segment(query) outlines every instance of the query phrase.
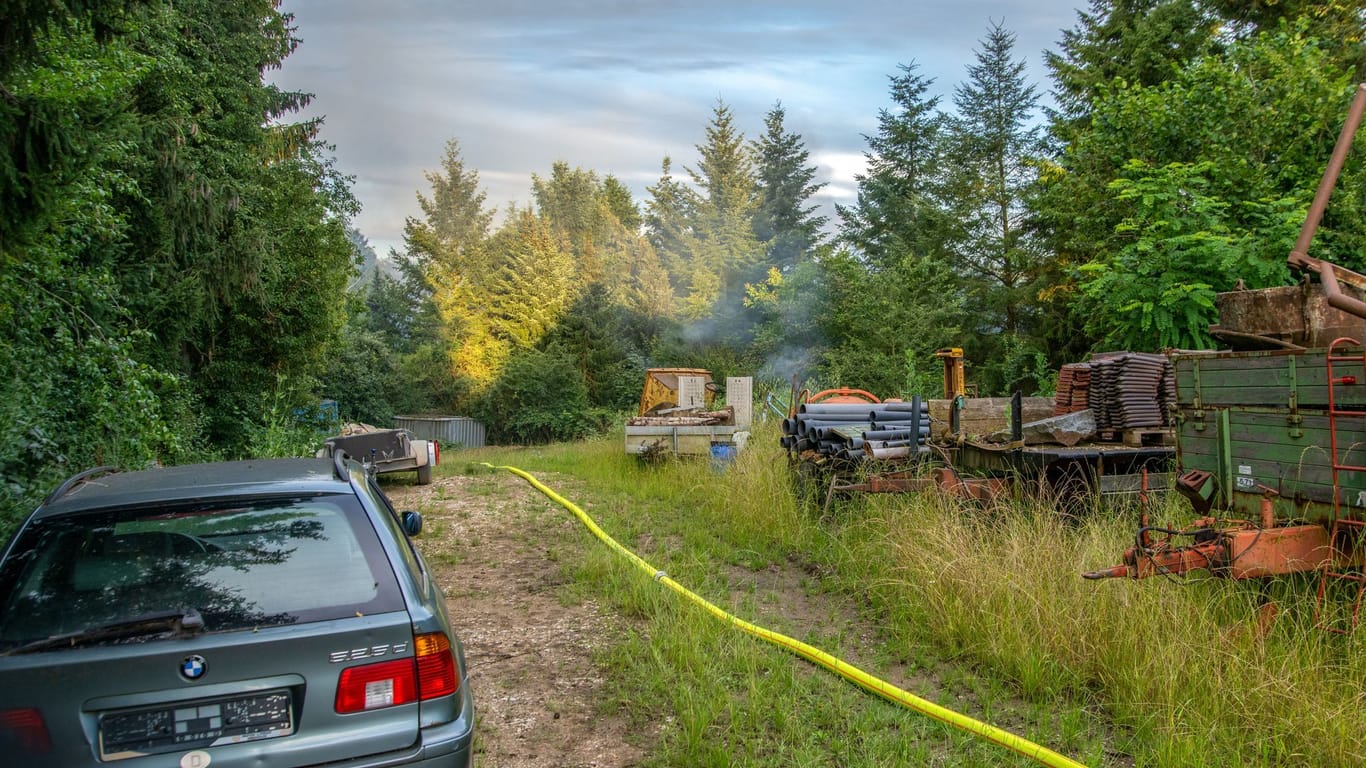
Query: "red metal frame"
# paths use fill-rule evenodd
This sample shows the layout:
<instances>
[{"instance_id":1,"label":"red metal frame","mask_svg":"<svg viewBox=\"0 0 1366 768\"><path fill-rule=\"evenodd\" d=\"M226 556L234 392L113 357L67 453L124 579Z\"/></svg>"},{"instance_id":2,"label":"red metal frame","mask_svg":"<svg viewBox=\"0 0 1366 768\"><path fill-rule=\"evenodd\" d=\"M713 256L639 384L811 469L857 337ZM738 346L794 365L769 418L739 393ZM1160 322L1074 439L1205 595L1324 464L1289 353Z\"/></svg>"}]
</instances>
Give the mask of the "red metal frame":
<instances>
[{"instance_id":1,"label":"red metal frame","mask_svg":"<svg viewBox=\"0 0 1366 768\"><path fill-rule=\"evenodd\" d=\"M882 402L878 397L864 390L844 387L823 390L813 395L809 390L803 389L799 393L796 389L796 380L794 375L793 388L794 395L788 413L789 417L796 415L801 405L807 403L815 403L826 401L833 403L852 403L867 402L871 404L878 404Z\"/></svg>"},{"instance_id":2,"label":"red metal frame","mask_svg":"<svg viewBox=\"0 0 1366 768\"><path fill-rule=\"evenodd\" d=\"M1332 555L1323 566L1316 596L1315 622L1324 630L1341 634L1347 633L1358 625L1363 597L1366 593L1366 574L1339 569L1355 561L1353 550L1360 545L1360 531L1366 527L1366 521L1352 518L1343 514L1340 474L1344 471L1357 472L1366 471L1366 465L1349 464L1344 462L1339 452L1338 429L1338 418L1359 419L1358 424L1366 425L1366 411L1338 407L1336 387L1362 385L1366 376L1366 352L1357 340L1341 336L1330 345L1326 359L1328 410L1333 487L1333 517L1329 539ZM1357 583L1356 593L1351 606L1350 627L1329 626L1324 622L1324 610L1329 583L1332 579ZM1362 375L1334 375L1334 362L1353 365ZM1349 347L1356 349L1353 353L1338 352Z\"/></svg>"}]
</instances>

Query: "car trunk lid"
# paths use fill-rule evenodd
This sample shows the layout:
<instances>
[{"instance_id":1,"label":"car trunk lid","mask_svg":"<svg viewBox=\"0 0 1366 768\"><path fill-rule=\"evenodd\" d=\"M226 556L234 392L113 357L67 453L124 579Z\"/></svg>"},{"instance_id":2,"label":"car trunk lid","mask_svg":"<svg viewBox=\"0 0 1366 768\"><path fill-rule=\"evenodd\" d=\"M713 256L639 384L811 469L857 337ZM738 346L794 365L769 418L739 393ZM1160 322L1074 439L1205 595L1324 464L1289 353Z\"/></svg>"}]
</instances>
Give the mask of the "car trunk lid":
<instances>
[{"instance_id":1,"label":"car trunk lid","mask_svg":"<svg viewBox=\"0 0 1366 768\"><path fill-rule=\"evenodd\" d=\"M101 645L14 655L2 659L8 684L0 696L0 713L21 713L22 727L0 729L3 746L23 750L25 766L92 765L129 759L131 768L143 755L206 753L214 766L273 766L285 768L400 750L417 742L419 722L417 701L402 703L404 681L391 677L371 680L362 693L369 708L347 714L336 713L337 687L344 670L388 663L389 670L415 666L412 629L408 613L403 612L135 643ZM41 730L30 722L35 711L41 718Z\"/></svg>"}]
</instances>

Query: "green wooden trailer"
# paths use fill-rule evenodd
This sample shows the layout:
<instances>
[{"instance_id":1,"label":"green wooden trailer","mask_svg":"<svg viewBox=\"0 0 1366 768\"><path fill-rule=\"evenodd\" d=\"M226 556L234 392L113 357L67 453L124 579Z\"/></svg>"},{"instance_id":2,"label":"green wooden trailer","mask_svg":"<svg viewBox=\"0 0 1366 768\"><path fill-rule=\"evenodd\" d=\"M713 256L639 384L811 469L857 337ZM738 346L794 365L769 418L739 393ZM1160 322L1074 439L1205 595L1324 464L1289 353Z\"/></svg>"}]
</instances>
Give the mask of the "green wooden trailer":
<instances>
[{"instance_id":1,"label":"green wooden trailer","mask_svg":"<svg viewBox=\"0 0 1366 768\"><path fill-rule=\"evenodd\" d=\"M1182 471L1201 470L1212 477L1207 500L1211 508L1230 511L1246 519L1257 519L1265 497L1270 497L1278 520L1332 521L1333 515L1334 463L1338 464L1338 494L1343 513L1358 517L1366 504L1366 472L1342 468L1366 465L1366 375L1361 347L1340 342L1330 357L1328 349L1237 352L1197 352L1173 354L1178 390L1178 459ZM1329 387L1329 363L1335 383Z\"/></svg>"}]
</instances>

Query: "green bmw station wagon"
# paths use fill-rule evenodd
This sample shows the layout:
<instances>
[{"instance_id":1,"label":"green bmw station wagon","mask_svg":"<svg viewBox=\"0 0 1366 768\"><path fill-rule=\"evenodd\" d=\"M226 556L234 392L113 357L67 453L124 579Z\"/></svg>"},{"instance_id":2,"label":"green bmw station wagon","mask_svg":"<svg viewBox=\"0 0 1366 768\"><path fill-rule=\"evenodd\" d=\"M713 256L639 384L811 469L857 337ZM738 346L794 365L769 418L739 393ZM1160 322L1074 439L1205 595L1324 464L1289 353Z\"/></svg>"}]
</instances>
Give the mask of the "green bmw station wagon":
<instances>
[{"instance_id":1,"label":"green bmw station wagon","mask_svg":"<svg viewBox=\"0 0 1366 768\"><path fill-rule=\"evenodd\" d=\"M118 762L121 768L288 768L320 765L465 767L471 760L474 711L461 644L451 628L443 596L409 537L422 528L417 512L397 513L360 464L342 457L243 461L125 472L94 470L69 479L23 522L0 556L0 764L18 766L90 766Z\"/></svg>"}]
</instances>

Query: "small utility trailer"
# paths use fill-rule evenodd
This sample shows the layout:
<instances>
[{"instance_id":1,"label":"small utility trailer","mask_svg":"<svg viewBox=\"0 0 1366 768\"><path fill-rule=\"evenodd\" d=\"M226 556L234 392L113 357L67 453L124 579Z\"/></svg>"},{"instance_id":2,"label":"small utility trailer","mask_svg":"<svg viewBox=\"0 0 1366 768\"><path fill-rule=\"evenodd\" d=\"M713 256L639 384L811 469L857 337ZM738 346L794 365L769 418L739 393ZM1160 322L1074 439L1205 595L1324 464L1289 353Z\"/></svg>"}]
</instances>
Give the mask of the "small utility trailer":
<instances>
[{"instance_id":1,"label":"small utility trailer","mask_svg":"<svg viewBox=\"0 0 1366 768\"><path fill-rule=\"evenodd\" d=\"M340 435L327 439L317 453L318 457L331 457L341 451L361 462L370 472L381 473L416 471L418 484L430 484L432 480L432 470L440 461L440 449L438 441L415 439L407 429L378 429L368 425L348 424Z\"/></svg>"},{"instance_id":2,"label":"small utility trailer","mask_svg":"<svg viewBox=\"0 0 1366 768\"><path fill-rule=\"evenodd\" d=\"M742 449L748 436L752 419L752 377L731 377L726 379L725 397L727 405L720 410L706 410L715 391L709 372L699 369L651 369L647 374L639 415L628 420L625 426L624 447L626 453L648 459L666 456L709 456L720 459L731 458Z\"/></svg>"}]
</instances>

